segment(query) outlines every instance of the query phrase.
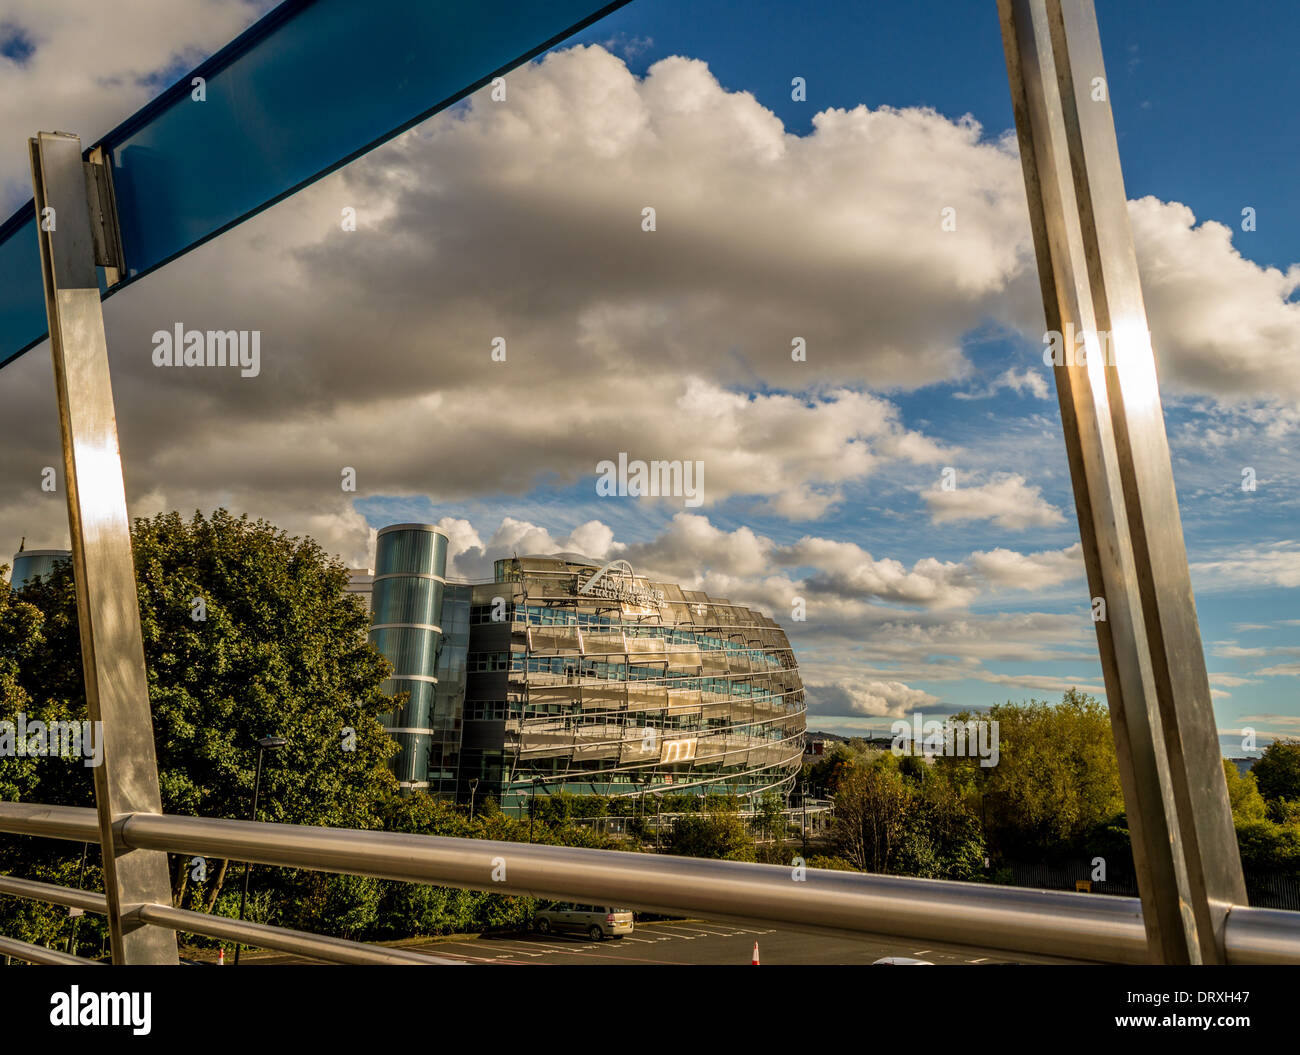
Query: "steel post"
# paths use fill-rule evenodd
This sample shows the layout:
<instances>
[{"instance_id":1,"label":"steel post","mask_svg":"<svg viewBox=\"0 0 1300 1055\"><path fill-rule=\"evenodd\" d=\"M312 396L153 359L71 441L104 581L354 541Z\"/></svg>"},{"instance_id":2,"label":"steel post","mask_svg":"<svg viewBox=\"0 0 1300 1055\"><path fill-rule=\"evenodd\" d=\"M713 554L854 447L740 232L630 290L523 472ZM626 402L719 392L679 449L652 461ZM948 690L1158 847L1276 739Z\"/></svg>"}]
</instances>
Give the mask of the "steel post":
<instances>
[{"instance_id":1,"label":"steel post","mask_svg":"<svg viewBox=\"0 0 1300 1055\"><path fill-rule=\"evenodd\" d=\"M177 963L175 934L126 918L140 904L171 901L166 853L125 848L114 837L114 821L134 813L162 813L127 511L96 263L108 263L112 240L105 237L102 182L82 159L80 139L72 135L41 133L30 142L35 204L61 432L83 670L89 714L103 736L103 762L93 770L113 958L114 963ZM92 202L99 225L92 224Z\"/></svg>"},{"instance_id":2,"label":"steel post","mask_svg":"<svg viewBox=\"0 0 1300 1055\"><path fill-rule=\"evenodd\" d=\"M1178 510L1151 341L1140 286L1093 0L998 0L1047 327L1057 335L1062 358L1054 366L1077 512L1148 937L1153 959L1171 963L1225 962L1224 924L1228 907L1246 901Z\"/></svg>"}]
</instances>

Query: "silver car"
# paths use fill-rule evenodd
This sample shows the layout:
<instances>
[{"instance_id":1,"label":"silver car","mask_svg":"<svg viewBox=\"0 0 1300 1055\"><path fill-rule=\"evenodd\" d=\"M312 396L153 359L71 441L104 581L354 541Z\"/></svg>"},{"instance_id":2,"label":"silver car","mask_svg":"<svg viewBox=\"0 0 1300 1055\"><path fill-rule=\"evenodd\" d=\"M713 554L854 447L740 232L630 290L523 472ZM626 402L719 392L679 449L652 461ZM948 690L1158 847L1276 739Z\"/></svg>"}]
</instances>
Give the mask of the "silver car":
<instances>
[{"instance_id":1,"label":"silver car","mask_svg":"<svg viewBox=\"0 0 1300 1055\"><path fill-rule=\"evenodd\" d=\"M533 926L538 934L569 932L584 932L591 940L598 941L608 938L621 938L633 932L634 926L632 910L567 903L549 903L534 913Z\"/></svg>"}]
</instances>

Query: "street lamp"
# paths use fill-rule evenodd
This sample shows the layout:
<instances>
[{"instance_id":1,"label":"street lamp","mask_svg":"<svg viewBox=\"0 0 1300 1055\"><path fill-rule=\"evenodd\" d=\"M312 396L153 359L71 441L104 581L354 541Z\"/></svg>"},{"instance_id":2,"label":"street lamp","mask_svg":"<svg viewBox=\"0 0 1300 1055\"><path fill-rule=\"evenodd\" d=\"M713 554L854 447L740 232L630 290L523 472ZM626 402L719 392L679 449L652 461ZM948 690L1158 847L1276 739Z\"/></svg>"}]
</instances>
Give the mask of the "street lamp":
<instances>
[{"instance_id":1,"label":"street lamp","mask_svg":"<svg viewBox=\"0 0 1300 1055\"><path fill-rule=\"evenodd\" d=\"M801 794L802 820L801 824L802 836L802 855L806 860L807 854L807 792L808 786L807 781L803 781L802 785Z\"/></svg>"},{"instance_id":2,"label":"street lamp","mask_svg":"<svg viewBox=\"0 0 1300 1055\"><path fill-rule=\"evenodd\" d=\"M277 736L268 736L258 739L258 751L252 807L250 819L256 822L258 800L260 788L260 779L262 774L264 753L268 751L275 752L287 745L287 739ZM249 887L250 865L246 860L244 864L239 920L243 921L245 917L246 901ZM241 944L236 942L234 960L234 966L239 964Z\"/></svg>"},{"instance_id":3,"label":"street lamp","mask_svg":"<svg viewBox=\"0 0 1300 1055\"><path fill-rule=\"evenodd\" d=\"M542 778L532 777L532 797L529 803L529 843L532 843L535 817L538 797L540 793L539 788Z\"/></svg>"},{"instance_id":4,"label":"street lamp","mask_svg":"<svg viewBox=\"0 0 1300 1055\"><path fill-rule=\"evenodd\" d=\"M479 782L478 778L470 778L468 784L471 794L469 817L471 824L474 816L475 796Z\"/></svg>"}]
</instances>

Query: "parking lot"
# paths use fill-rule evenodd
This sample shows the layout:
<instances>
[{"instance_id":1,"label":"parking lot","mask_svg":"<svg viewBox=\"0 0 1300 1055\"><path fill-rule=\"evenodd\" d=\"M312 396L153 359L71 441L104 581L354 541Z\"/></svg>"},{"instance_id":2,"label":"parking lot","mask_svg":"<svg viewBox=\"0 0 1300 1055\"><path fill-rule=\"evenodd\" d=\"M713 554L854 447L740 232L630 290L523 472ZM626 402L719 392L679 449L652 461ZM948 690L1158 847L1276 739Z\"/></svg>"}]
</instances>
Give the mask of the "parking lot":
<instances>
[{"instance_id":1,"label":"parking lot","mask_svg":"<svg viewBox=\"0 0 1300 1055\"><path fill-rule=\"evenodd\" d=\"M1007 954L888 938L851 938L756 926L689 920L638 923L634 934L617 940L592 941L583 936L575 937L521 933L402 943L401 947L478 964L544 965L548 964L627 965L750 965L754 944L757 940L762 965L870 964L885 956L901 956L927 960L936 964L1051 963L1070 962L1046 957L1018 957L1012 960ZM300 958L275 954L254 954L243 961L249 964L306 962Z\"/></svg>"}]
</instances>

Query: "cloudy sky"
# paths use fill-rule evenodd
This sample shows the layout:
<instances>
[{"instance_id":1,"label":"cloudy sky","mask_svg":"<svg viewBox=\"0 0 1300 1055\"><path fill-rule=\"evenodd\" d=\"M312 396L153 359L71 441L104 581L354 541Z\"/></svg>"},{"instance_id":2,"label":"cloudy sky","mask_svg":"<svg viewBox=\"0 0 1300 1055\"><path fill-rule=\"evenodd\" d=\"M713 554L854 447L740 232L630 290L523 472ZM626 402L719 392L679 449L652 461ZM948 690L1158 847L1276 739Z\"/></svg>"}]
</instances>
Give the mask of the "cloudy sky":
<instances>
[{"instance_id":1,"label":"cloudy sky","mask_svg":"<svg viewBox=\"0 0 1300 1055\"><path fill-rule=\"evenodd\" d=\"M639 0L508 77L504 101L480 93L109 299L105 309L131 513L229 507L314 536L354 567L367 564L375 528L402 519L441 523L453 540L455 574L480 578L504 554L574 549L768 611L789 630L810 689L810 726L842 732L887 727L890 719L1102 687L1052 377L1042 362L1042 314L994 4L755 3L745 15L723 0ZM1240 755L1241 729L1300 734L1300 537L1294 464L1300 417L1300 226L1294 206L1300 19L1288 6L1098 0L1101 32L1224 751ZM229 0L128 0L109 6L58 0L0 0L0 214L30 197L25 138L37 129L72 129L90 143L261 15L270 5ZM67 544L64 496L41 491L42 469L61 464L47 345L0 371L0 551ZM154 367L152 333L175 327L261 331L261 374ZM703 462L705 500L598 496L595 466L618 456Z\"/></svg>"}]
</instances>

